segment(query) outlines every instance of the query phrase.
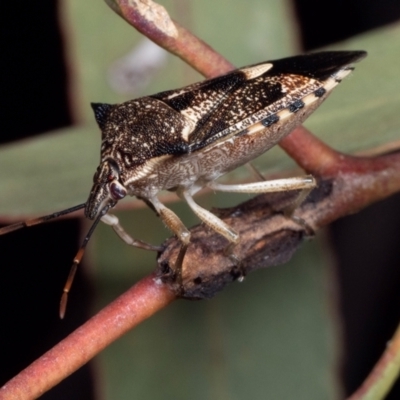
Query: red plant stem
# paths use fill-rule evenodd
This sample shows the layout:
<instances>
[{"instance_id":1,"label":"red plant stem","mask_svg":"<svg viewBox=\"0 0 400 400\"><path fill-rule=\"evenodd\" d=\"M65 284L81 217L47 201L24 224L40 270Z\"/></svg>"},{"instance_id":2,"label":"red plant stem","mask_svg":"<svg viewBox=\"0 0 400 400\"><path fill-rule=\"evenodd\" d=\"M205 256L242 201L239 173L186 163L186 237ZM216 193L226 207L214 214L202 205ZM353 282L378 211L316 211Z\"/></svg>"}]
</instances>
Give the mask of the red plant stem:
<instances>
[{"instance_id":1,"label":"red plant stem","mask_svg":"<svg viewBox=\"0 0 400 400\"><path fill-rule=\"evenodd\" d=\"M316 175L323 176L336 176L340 173L363 173L365 174L387 168L387 162L383 160L388 156L383 155L380 157L361 157L348 155L338 152L327 145L315 136L303 126L299 126L291 132L291 134L280 141L281 146L286 152L292 158L304 169Z\"/></svg>"},{"instance_id":2,"label":"red plant stem","mask_svg":"<svg viewBox=\"0 0 400 400\"><path fill-rule=\"evenodd\" d=\"M280 142L282 148L304 169L314 175L326 179L333 178L338 186L342 181L340 197L336 197L332 206L324 210L320 217L312 223L313 218L308 222L316 228L324 226L343 216L356 212L399 191L400 187L400 156L399 151L377 157L358 157L346 155L336 151L328 146L313 135L303 126L299 126L287 137Z\"/></svg>"},{"instance_id":3,"label":"red plant stem","mask_svg":"<svg viewBox=\"0 0 400 400\"><path fill-rule=\"evenodd\" d=\"M227 73L236 68L232 64L208 45L176 22L172 20L164 8L155 2L147 0L136 1L130 0L106 0L109 6L118 14L137 30L163 48L179 57L203 75L210 78Z\"/></svg>"},{"instance_id":4,"label":"red plant stem","mask_svg":"<svg viewBox=\"0 0 400 400\"><path fill-rule=\"evenodd\" d=\"M33 399L38 397L82 366L111 343L128 331L170 303L176 296L167 286L163 284L152 274L140 281L84 324L8 382L0 390L0 399L5 400L20 400Z\"/></svg>"},{"instance_id":5,"label":"red plant stem","mask_svg":"<svg viewBox=\"0 0 400 400\"><path fill-rule=\"evenodd\" d=\"M290 134L279 142L279 144L291 158L292 158L304 169L314 174L323 176L332 166L336 167L345 156L328 146L315 136L303 126L299 126L293 130Z\"/></svg>"}]
</instances>

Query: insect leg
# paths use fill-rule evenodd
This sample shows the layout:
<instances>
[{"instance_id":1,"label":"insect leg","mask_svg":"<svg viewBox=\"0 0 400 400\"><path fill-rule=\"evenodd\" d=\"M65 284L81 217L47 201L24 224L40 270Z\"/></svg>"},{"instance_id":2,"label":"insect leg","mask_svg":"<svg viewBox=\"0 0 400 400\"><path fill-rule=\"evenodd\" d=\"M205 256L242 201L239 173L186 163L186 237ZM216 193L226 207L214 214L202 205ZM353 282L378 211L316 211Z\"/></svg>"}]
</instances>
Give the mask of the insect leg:
<instances>
[{"instance_id":1,"label":"insect leg","mask_svg":"<svg viewBox=\"0 0 400 400\"><path fill-rule=\"evenodd\" d=\"M313 188L315 186L313 186L309 188L302 189L299 195L295 201L284 209L284 214L289 217L291 217L296 208L299 207L306 198ZM246 166L249 171L252 172L259 181L266 181L265 177L264 177L258 169L251 163L247 163Z\"/></svg>"},{"instance_id":2,"label":"insect leg","mask_svg":"<svg viewBox=\"0 0 400 400\"><path fill-rule=\"evenodd\" d=\"M188 191L184 190L179 194L188 204L195 214L207 225L215 231L225 237L228 241L232 243L237 244L239 239L239 235L219 218L207 210L198 205Z\"/></svg>"},{"instance_id":3,"label":"insect leg","mask_svg":"<svg viewBox=\"0 0 400 400\"><path fill-rule=\"evenodd\" d=\"M108 213L101 218L101 221L108 225L112 226L113 229L122 240L129 245L139 248L154 251L161 251L162 247L149 244L140 240L135 239L130 236L124 229L120 223L118 218L113 214Z\"/></svg>"},{"instance_id":4,"label":"insect leg","mask_svg":"<svg viewBox=\"0 0 400 400\"><path fill-rule=\"evenodd\" d=\"M245 165L248 170L259 180L261 181L265 181L266 180L265 178L258 169L258 168L255 167L253 163L250 162Z\"/></svg>"},{"instance_id":5,"label":"insect leg","mask_svg":"<svg viewBox=\"0 0 400 400\"><path fill-rule=\"evenodd\" d=\"M301 190L295 201L284 209L283 212L285 216L292 219L297 223L304 227L309 232L313 233L313 230L300 218L293 216L294 211L299 207L311 191L311 190L317 186L317 182L313 176L308 175L303 177L298 177L279 179L245 184L227 185L214 182L209 182L208 185L213 190L226 192L249 193L263 193L296 190Z\"/></svg>"},{"instance_id":6,"label":"insect leg","mask_svg":"<svg viewBox=\"0 0 400 400\"><path fill-rule=\"evenodd\" d=\"M175 271L177 278L178 283L182 286L182 270L183 260L189 244L191 235L189 230L185 226L177 215L173 211L169 209L161 203L157 197L150 198L152 199L147 199L149 203L151 203L156 211L159 215L168 228L175 234L176 234L181 243L181 248L179 252L178 256L175 262Z\"/></svg>"},{"instance_id":7,"label":"insect leg","mask_svg":"<svg viewBox=\"0 0 400 400\"><path fill-rule=\"evenodd\" d=\"M239 271L239 280L243 280L244 274L241 267L239 258L233 254L234 247L238 244L239 240L239 234L235 232L232 228L215 215L209 211L203 208L196 203L193 198L189 191L183 189L179 194L180 197L185 200L196 215L207 225L215 231L227 239L231 243L225 248L225 253L234 263L238 267Z\"/></svg>"},{"instance_id":8,"label":"insect leg","mask_svg":"<svg viewBox=\"0 0 400 400\"><path fill-rule=\"evenodd\" d=\"M231 185L221 184L213 181L208 183L207 186L214 190L226 192L247 193L259 193L276 192L294 190L310 190L316 187L316 181L313 176L309 175L302 177L297 177L280 179L243 184L237 184Z\"/></svg>"}]
</instances>

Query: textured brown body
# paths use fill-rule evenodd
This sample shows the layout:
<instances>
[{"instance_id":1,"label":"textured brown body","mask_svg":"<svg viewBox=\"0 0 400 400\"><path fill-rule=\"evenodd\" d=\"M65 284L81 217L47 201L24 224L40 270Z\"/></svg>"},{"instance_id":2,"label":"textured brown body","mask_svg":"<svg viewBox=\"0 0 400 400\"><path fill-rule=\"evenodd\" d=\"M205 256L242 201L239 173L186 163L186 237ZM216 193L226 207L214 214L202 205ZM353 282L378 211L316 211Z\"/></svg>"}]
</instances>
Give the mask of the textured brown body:
<instances>
[{"instance_id":1,"label":"textured brown body","mask_svg":"<svg viewBox=\"0 0 400 400\"><path fill-rule=\"evenodd\" d=\"M102 131L101 162L94 177L94 184L85 208L85 215L91 219L101 219L112 226L127 243L132 243L133 239L123 231L116 217L109 214L109 210L126 195L135 196L143 200L155 210L165 223L181 240L183 249L177 264L182 265L183 255L190 241L190 233L177 216L160 202L157 195L160 190L175 191L190 207L201 220L228 240L230 253L239 240L239 235L214 215L196 204L192 197L197 191L206 186L222 191L255 193L301 189L304 193L315 187L315 180L309 176L269 182L257 182L245 185L224 185L214 181L222 175L252 160L267 151L310 115L329 94L338 83L353 70L350 64L365 56L365 52L324 52L261 63L239 69L223 76L197 83L180 89L163 92L154 95L133 100L117 105L93 104L96 119Z\"/></svg>"},{"instance_id":2,"label":"textured brown body","mask_svg":"<svg viewBox=\"0 0 400 400\"><path fill-rule=\"evenodd\" d=\"M214 180L223 175L252 160L267 151L288 134L314 111L324 99L324 97L297 112L292 114L286 119L252 134L239 134L221 139L202 150L179 156L162 156L155 160L149 173L138 179L127 179L126 186L130 195L147 198L152 197L161 190L172 190L179 187L192 188L192 194L203 187L209 182Z\"/></svg>"},{"instance_id":3,"label":"textured brown body","mask_svg":"<svg viewBox=\"0 0 400 400\"><path fill-rule=\"evenodd\" d=\"M94 176L92 189L86 203L46 216L0 229L0 235L23 227L37 224L84 207L85 216L94 221L75 258L61 301L60 316L64 315L67 298L77 266L82 258L86 245L97 224L100 220L112 226L116 233L129 245L159 251L160 248L132 238L121 226L118 218L109 211L123 198L128 195L140 198L156 211L165 224L179 239L181 246L170 276L176 282L181 292L184 267L183 260L190 241L191 234L174 212L161 203L157 195L160 190L175 191L204 223L224 238L226 245L224 252L234 264L233 277L240 279L244 274L240 257L235 250L240 241L239 232L212 213L198 205L192 196L205 185L216 191L251 193L282 192L299 189L302 193L295 204L300 204L317 183L312 176L307 176L229 185L217 183L215 179L252 160L270 149L310 115L339 83L353 70L351 64L364 57L367 53L360 51L324 52L270 61L242 68L223 76L197 83L180 89L168 91L114 105L97 103L92 105L102 136L100 163ZM289 215L296 206L292 206L284 212Z\"/></svg>"}]
</instances>

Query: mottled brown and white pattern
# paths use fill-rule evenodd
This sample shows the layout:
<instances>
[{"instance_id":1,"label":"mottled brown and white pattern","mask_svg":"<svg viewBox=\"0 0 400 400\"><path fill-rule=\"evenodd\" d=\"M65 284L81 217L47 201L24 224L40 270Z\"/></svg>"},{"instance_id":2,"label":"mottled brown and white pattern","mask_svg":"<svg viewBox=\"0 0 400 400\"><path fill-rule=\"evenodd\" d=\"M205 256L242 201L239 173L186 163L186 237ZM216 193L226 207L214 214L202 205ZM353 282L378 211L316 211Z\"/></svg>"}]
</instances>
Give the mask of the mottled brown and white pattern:
<instances>
[{"instance_id":1,"label":"mottled brown and white pattern","mask_svg":"<svg viewBox=\"0 0 400 400\"><path fill-rule=\"evenodd\" d=\"M180 239L182 248L176 263L177 280L180 276L183 258L190 239L190 233L177 216L159 201L157 195L160 190L170 190L186 201L195 214L206 224L227 239L227 254L240 265L240 261L234 254L234 247L239 241L238 234L216 216L195 203L193 196L197 191L206 186L222 191L256 193L299 189L309 192L315 185L315 179L310 176L244 184L223 185L215 181L220 176L250 161L272 147L288 134L319 106L344 77L353 71L352 64L367 55L361 51L344 51L340 52L324 52L270 61L242 68L222 76L194 84L180 89L168 91L114 105L96 103L92 105L102 136L100 164L94 176L92 188L87 203L29 222L36 224L83 207L86 217L95 221L74 261L75 268L82 256L84 248L96 224L100 219L111 226L127 244L153 250L158 248L134 239L124 231L116 216L109 213L119 200L128 195L140 198L156 211L163 221ZM0 230L0 234L7 233L25 225L20 223ZM72 282L71 278L64 289L65 298Z\"/></svg>"},{"instance_id":2,"label":"mottled brown and white pattern","mask_svg":"<svg viewBox=\"0 0 400 400\"><path fill-rule=\"evenodd\" d=\"M228 253L233 257L233 248L240 238L232 229L214 215L196 204L191 196L203 187L208 186L216 190L253 193L297 189L309 190L315 186L315 180L309 176L274 182L262 182L244 185L222 185L215 182L218 177L250 161L271 148L313 112L339 82L353 70L352 64L365 56L365 52L324 52L266 62L242 68L223 76L197 83L180 89L168 91L130 101L119 105L93 104L96 118L102 132L101 163L94 179L94 184L85 208L87 218L94 219L101 214L103 221L112 225L117 232L122 230L116 217L108 214L108 210L126 195L136 196L154 208L170 229L178 236L182 243L182 251L177 263L178 275L182 265L182 259L190 240L190 233L175 214L159 201L157 195L160 190L172 190L185 200L200 219L227 239L230 244Z\"/></svg>"}]
</instances>

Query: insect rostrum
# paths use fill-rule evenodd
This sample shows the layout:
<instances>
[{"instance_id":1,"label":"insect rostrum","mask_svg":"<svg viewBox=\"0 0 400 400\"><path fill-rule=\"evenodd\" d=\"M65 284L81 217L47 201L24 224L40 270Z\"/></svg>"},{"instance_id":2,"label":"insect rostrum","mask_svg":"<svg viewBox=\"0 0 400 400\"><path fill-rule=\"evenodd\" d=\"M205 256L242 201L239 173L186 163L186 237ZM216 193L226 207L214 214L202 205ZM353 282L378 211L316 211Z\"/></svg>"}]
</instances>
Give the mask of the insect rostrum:
<instances>
[{"instance_id":1,"label":"insect rostrum","mask_svg":"<svg viewBox=\"0 0 400 400\"><path fill-rule=\"evenodd\" d=\"M265 62L236 70L226 75L194 84L180 89L168 91L114 105L96 103L92 105L102 136L100 164L94 176L94 182L88 199L85 203L54 214L1 229L0 234L39 223L84 207L86 217L95 221L74 261L73 268L65 288L61 313L64 312L66 299L76 268L82 257L85 246L100 219L113 227L116 232L126 243L139 247L155 250L160 248L134 239L124 231L117 218L109 212L124 196L135 196L143 200L154 209L171 231L176 234L183 245L175 265L176 277L180 280L183 258L190 241L190 234L177 215L160 202L157 195L160 190L174 191L180 197L185 200L194 212L204 223L227 239L227 255L241 264L235 253L235 246L240 239L237 233L216 216L195 203L192 196L204 186L220 191L255 193L285 191L296 189L309 190L315 186L315 180L310 176L242 184L223 185L215 181L220 176L250 161L268 150L288 134L319 106L339 82L353 70L352 64L367 55L362 51L344 51L340 52L324 52Z\"/></svg>"}]
</instances>

